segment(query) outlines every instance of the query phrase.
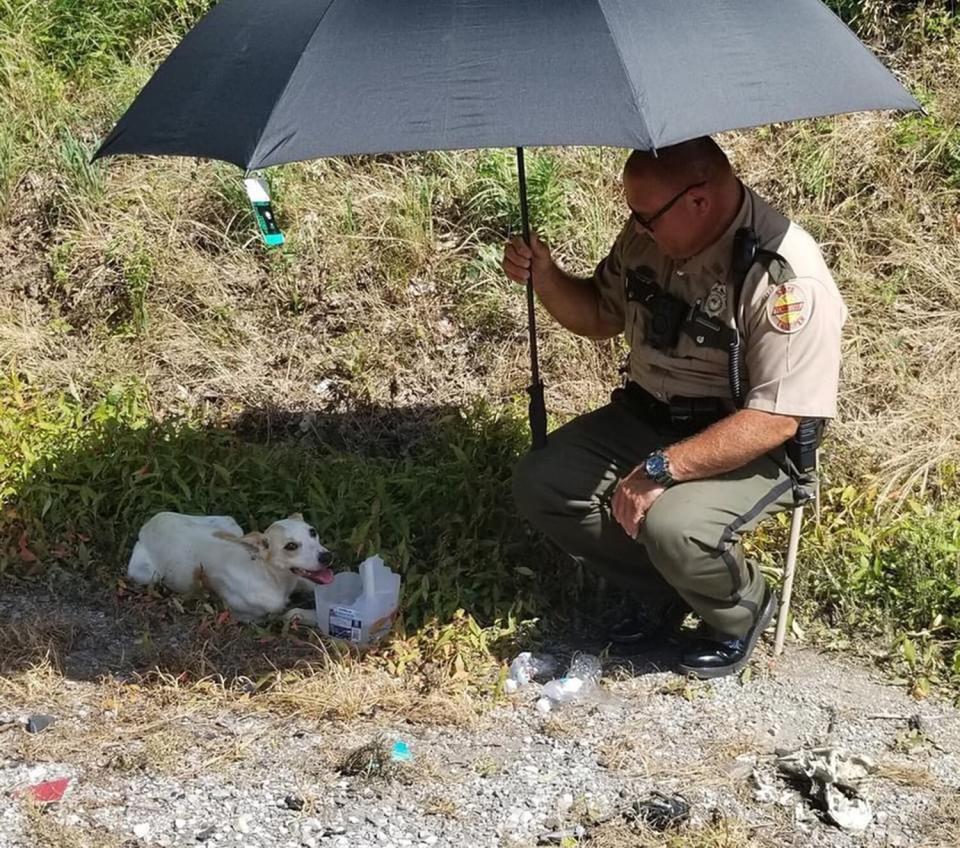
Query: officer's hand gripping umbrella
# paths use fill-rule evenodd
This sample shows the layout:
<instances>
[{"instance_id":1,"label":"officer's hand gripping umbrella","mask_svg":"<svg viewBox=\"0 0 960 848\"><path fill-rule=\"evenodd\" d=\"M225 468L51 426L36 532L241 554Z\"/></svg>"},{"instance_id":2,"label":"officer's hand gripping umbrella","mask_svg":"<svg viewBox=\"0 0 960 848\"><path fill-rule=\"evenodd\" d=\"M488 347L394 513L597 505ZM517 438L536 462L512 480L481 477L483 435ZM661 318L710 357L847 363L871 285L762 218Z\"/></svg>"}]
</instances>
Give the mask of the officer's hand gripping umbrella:
<instances>
[{"instance_id":1,"label":"officer's hand gripping umbrella","mask_svg":"<svg viewBox=\"0 0 960 848\"><path fill-rule=\"evenodd\" d=\"M246 171L325 156L447 149L517 147L524 238L530 243L523 148L532 145L601 145L651 150L719 131L796 119L874 109L918 110L919 104L821 0L345 0L222 0L188 33L152 77L93 157L125 153L208 157L232 162ZM546 444L546 418L537 358L532 279L527 286L532 368L530 416L534 448Z\"/></svg>"}]
</instances>

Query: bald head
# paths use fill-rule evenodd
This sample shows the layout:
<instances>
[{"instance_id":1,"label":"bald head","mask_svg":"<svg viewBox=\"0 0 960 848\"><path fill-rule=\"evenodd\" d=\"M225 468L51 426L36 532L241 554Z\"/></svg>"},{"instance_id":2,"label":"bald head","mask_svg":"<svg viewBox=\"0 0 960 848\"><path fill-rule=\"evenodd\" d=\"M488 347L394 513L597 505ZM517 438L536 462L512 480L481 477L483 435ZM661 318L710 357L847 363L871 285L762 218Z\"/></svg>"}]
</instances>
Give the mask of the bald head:
<instances>
[{"instance_id":1,"label":"bald head","mask_svg":"<svg viewBox=\"0 0 960 848\"><path fill-rule=\"evenodd\" d=\"M627 161L624 170L624 177L647 181L653 179L668 185L683 184L712 181L719 177L732 177L733 173L727 156L711 137L702 137L658 150L655 155L650 151L634 150Z\"/></svg>"},{"instance_id":2,"label":"bald head","mask_svg":"<svg viewBox=\"0 0 960 848\"><path fill-rule=\"evenodd\" d=\"M656 153L634 150L625 164L623 184L626 202L634 213L635 226L654 240L665 255L674 258L685 258L694 255L716 240L734 219L741 203L743 189L722 149L708 136L661 149Z\"/></svg>"}]
</instances>

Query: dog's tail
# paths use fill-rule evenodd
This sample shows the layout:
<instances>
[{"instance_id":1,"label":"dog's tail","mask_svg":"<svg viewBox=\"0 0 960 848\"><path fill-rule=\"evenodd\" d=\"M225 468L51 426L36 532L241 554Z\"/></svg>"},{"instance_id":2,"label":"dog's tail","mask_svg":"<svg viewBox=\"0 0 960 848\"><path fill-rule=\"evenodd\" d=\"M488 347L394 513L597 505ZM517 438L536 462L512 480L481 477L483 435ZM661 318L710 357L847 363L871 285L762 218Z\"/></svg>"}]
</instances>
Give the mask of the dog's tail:
<instances>
[{"instance_id":1,"label":"dog's tail","mask_svg":"<svg viewBox=\"0 0 960 848\"><path fill-rule=\"evenodd\" d=\"M127 571L128 576L135 581L145 585L157 582L160 578L160 574L153 562L146 547L139 540L135 545L131 555Z\"/></svg>"}]
</instances>

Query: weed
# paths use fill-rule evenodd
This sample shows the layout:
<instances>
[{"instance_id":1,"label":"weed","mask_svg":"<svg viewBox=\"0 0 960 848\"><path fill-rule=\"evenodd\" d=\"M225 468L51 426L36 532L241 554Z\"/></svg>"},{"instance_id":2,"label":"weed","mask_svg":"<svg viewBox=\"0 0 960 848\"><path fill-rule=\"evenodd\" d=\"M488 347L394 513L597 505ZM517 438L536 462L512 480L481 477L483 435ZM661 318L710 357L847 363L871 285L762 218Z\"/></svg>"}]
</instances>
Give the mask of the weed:
<instances>
[{"instance_id":1,"label":"weed","mask_svg":"<svg viewBox=\"0 0 960 848\"><path fill-rule=\"evenodd\" d=\"M74 73L82 69L94 74L115 59L127 57L138 42L160 30L168 30L183 33L212 5L210 0L162 0L148 5L130 0L49 0L40 3L26 0L5 0L9 13L30 20L32 31L45 59L66 73Z\"/></svg>"},{"instance_id":2,"label":"weed","mask_svg":"<svg viewBox=\"0 0 960 848\"><path fill-rule=\"evenodd\" d=\"M389 778L396 773L399 765L391 759L391 749L388 743L382 738L378 738L362 745L346 754L338 768L339 773L348 776L354 777L358 776L368 778L374 777L381 778Z\"/></svg>"},{"instance_id":3,"label":"weed","mask_svg":"<svg viewBox=\"0 0 960 848\"><path fill-rule=\"evenodd\" d=\"M476 226L490 229L502 237L522 233L520 213L519 186L517 180L515 155L508 151L492 150L483 152L478 161L475 180L467 187L467 207L470 221ZM558 240L570 223L568 196L573 190L572 182L564 175L562 163L554 154L541 152L530 156L527 165L527 182L531 219L537 230L551 242Z\"/></svg>"},{"instance_id":4,"label":"weed","mask_svg":"<svg viewBox=\"0 0 960 848\"><path fill-rule=\"evenodd\" d=\"M948 122L935 104L925 97L927 114L907 116L898 122L895 138L897 145L915 160L914 167L918 169L931 169L951 187L960 189L960 126L956 121Z\"/></svg>"},{"instance_id":5,"label":"weed","mask_svg":"<svg viewBox=\"0 0 960 848\"><path fill-rule=\"evenodd\" d=\"M488 755L484 755L474 762L473 767L475 772L482 778L491 778L501 773L504 768L504 764L494 759Z\"/></svg>"}]
</instances>

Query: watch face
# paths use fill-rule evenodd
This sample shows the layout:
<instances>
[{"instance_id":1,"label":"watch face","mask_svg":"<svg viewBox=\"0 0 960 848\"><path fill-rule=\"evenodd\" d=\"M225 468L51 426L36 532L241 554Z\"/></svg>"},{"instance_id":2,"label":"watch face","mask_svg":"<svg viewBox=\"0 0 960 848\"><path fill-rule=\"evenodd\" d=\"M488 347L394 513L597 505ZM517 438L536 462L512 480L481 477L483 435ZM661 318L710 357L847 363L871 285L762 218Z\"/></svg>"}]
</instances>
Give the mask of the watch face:
<instances>
[{"instance_id":1,"label":"watch face","mask_svg":"<svg viewBox=\"0 0 960 848\"><path fill-rule=\"evenodd\" d=\"M666 463L665 458L661 455L654 455L647 458L645 465L647 473L650 477L655 479L663 474L666 470Z\"/></svg>"}]
</instances>

